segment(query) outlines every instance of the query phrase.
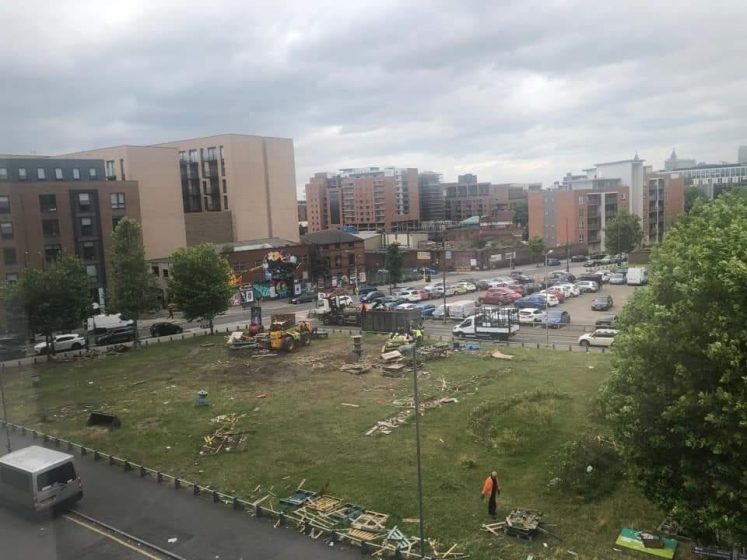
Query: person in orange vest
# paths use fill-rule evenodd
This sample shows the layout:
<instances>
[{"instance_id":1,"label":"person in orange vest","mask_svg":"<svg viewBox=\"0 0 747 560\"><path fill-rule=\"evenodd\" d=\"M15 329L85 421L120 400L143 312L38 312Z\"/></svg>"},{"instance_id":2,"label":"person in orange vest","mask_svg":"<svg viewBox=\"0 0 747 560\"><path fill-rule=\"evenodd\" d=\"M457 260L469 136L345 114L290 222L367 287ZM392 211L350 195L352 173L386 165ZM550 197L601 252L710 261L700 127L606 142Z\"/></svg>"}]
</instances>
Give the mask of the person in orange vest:
<instances>
[{"instance_id":1,"label":"person in orange vest","mask_svg":"<svg viewBox=\"0 0 747 560\"><path fill-rule=\"evenodd\" d=\"M481 500L484 500L487 496L489 500L488 505L488 513L494 520L496 517L496 510L497 502L496 504L497 497L500 493L502 487L500 482L497 477L497 472L493 471L485 480L481 493Z\"/></svg>"}]
</instances>

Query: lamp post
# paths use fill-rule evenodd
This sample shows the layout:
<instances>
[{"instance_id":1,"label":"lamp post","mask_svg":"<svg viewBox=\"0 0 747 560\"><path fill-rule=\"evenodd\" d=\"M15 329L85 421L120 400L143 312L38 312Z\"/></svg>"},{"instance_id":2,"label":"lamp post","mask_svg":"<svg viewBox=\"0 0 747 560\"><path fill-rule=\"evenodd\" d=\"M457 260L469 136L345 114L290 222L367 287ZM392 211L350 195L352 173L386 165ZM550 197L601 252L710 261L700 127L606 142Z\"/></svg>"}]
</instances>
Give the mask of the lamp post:
<instances>
[{"instance_id":1,"label":"lamp post","mask_svg":"<svg viewBox=\"0 0 747 560\"><path fill-rule=\"evenodd\" d=\"M549 289L548 282L549 284L548 273L548 256L553 253L552 248L545 253L544 262L544 267L545 271L544 275L545 279L545 299L546 303L545 312L545 320L546 342L546 346L549 346L549 296L550 294L548 290Z\"/></svg>"},{"instance_id":2,"label":"lamp post","mask_svg":"<svg viewBox=\"0 0 747 560\"><path fill-rule=\"evenodd\" d=\"M417 358L416 350L418 345L414 342L410 345L412 350L413 368L413 383L414 397L415 417L416 439L416 453L417 473L418 495L419 518L420 554L421 558L425 558L425 547L424 528L423 505L422 475L421 458L420 435L420 405L418 387Z\"/></svg>"},{"instance_id":3,"label":"lamp post","mask_svg":"<svg viewBox=\"0 0 747 560\"><path fill-rule=\"evenodd\" d=\"M443 300L444 312L443 317L444 323L446 322L448 313L447 301L446 288L446 244L445 246L446 238L446 228L444 224L444 228L442 236L442 240L443 256L442 260L443 292Z\"/></svg>"},{"instance_id":4,"label":"lamp post","mask_svg":"<svg viewBox=\"0 0 747 560\"><path fill-rule=\"evenodd\" d=\"M5 400L4 387L4 378L5 364L0 364L0 395L2 404L3 412L3 418L6 435L7 447L7 452L10 453L11 451L11 444L10 439L6 404Z\"/></svg>"}]
</instances>

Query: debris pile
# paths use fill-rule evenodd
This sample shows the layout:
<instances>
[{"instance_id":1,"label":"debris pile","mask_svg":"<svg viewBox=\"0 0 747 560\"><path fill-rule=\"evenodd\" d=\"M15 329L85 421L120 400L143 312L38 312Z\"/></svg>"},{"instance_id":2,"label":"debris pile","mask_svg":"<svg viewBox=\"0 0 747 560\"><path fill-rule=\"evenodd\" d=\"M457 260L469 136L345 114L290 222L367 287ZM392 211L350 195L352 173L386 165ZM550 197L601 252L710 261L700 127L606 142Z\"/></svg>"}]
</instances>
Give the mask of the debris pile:
<instances>
[{"instance_id":1,"label":"debris pile","mask_svg":"<svg viewBox=\"0 0 747 560\"><path fill-rule=\"evenodd\" d=\"M234 413L226 415L220 415L210 420L218 426L213 433L203 437L203 444L200 455L213 455L222 452L238 451L244 448L246 441L246 432L237 430L236 427L239 420L245 416Z\"/></svg>"},{"instance_id":2,"label":"debris pile","mask_svg":"<svg viewBox=\"0 0 747 560\"><path fill-rule=\"evenodd\" d=\"M378 422L364 434L368 436L379 433L387 435L391 433L393 429L406 423L415 413L414 401L411 397L410 399L392 401L394 405L407 407L405 409L386 419ZM454 403L458 403L457 399L453 397L443 397L436 399L430 399L420 403L421 415L427 410L439 407L445 404Z\"/></svg>"}]
</instances>

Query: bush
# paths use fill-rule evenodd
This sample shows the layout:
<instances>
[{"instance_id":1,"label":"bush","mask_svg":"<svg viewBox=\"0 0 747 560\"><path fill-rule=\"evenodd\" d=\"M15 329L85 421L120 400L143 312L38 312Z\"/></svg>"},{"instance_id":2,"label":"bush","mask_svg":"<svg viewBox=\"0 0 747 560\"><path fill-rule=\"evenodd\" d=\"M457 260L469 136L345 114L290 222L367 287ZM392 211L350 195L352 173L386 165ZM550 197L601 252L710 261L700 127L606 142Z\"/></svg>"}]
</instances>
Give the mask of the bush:
<instances>
[{"instance_id":1,"label":"bush","mask_svg":"<svg viewBox=\"0 0 747 560\"><path fill-rule=\"evenodd\" d=\"M624 475L622 460L613 443L601 436L585 436L581 439L565 443L553 457L552 476L550 486L568 495L581 498L587 501L594 501L612 493Z\"/></svg>"}]
</instances>

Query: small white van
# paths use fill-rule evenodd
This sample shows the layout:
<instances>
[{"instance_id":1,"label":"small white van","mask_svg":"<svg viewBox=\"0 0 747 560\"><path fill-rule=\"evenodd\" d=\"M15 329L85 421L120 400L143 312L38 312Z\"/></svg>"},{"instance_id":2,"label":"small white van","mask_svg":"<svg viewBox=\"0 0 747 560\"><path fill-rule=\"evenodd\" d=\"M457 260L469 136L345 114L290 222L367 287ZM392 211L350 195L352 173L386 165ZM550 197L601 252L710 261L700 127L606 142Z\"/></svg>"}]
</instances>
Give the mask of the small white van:
<instances>
[{"instance_id":1,"label":"small white van","mask_svg":"<svg viewBox=\"0 0 747 560\"><path fill-rule=\"evenodd\" d=\"M471 300L460 300L448 303L447 303L446 308L448 311L448 318L455 319L461 320L466 318L475 313L476 305L475 301ZM445 312L443 303L436 308L433 314L433 318L442 318Z\"/></svg>"},{"instance_id":2,"label":"small white van","mask_svg":"<svg viewBox=\"0 0 747 560\"><path fill-rule=\"evenodd\" d=\"M131 320L125 320L121 318L121 314L117 313L118 314L106 315L94 315L87 318L84 324L85 330L92 334L104 334L112 329L121 327L130 326L135 323Z\"/></svg>"},{"instance_id":3,"label":"small white van","mask_svg":"<svg viewBox=\"0 0 747 560\"><path fill-rule=\"evenodd\" d=\"M28 446L0 457L0 500L4 503L30 509L39 512L74 502L82 498L83 494L82 484L75 467L73 456L68 454L38 446Z\"/></svg>"}]
</instances>

